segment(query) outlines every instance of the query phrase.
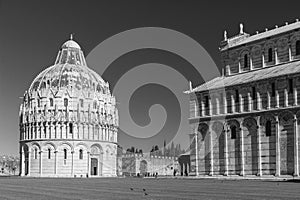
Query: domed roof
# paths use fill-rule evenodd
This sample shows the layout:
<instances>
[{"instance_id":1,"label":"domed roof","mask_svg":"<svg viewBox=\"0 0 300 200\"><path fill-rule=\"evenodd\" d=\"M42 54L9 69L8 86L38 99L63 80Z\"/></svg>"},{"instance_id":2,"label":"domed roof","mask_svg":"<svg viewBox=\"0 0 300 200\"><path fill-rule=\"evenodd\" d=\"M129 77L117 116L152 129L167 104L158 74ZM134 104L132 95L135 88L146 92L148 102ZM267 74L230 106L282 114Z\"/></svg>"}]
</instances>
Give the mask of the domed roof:
<instances>
[{"instance_id":1,"label":"domed roof","mask_svg":"<svg viewBox=\"0 0 300 200\"><path fill-rule=\"evenodd\" d=\"M71 39L71 40L66 41L62 46L62 48L74 48L81 49L81 48L78 43Z\"/></svg>"},{"instance_id":2,"label":"domed roof","mask_svg":"<svg viewBox=\"0 0 300 200\"><path fill-rule=\"evenodd\" d=\"M49 67L40 73L34 80L31 85L29 89L29 93L46 89L51 89L51 91L57 91L63 89L82 91L90 93L93 92L108 94L110 93L108 86L108 83L103 80L98 74L89 68L87 66L84 55L79 45L72 38L67 41L62 45L61 49L58 53L57 58L54 65Z\"/></svg>"}]
</instances>

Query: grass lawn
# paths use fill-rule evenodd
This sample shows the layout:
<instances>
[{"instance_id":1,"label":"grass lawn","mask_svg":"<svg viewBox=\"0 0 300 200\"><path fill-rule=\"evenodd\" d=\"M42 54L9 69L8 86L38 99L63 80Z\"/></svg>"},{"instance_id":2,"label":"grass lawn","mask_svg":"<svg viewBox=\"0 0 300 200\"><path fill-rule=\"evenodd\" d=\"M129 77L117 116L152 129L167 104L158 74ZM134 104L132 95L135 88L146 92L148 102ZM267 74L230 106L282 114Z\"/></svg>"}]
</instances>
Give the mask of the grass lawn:
<instances>
[{"instance_id":1,"label":"grass lawn","mask_svg":"<svg viewBox=\"0 0 300 200\"><path fill-rule=\"evenodd\" d=\"M12 199L14 200L23 199L37 200L76 199L139 199L167 199L171 200L176 199L300 199L300 182L267 181L255 180L228 180L206 179L184 179L162 178L155 179L153 178L108 178L71 179L63 178L31 178L9 177L0 177L0 200Z\"/></svg>"}]
</instances>

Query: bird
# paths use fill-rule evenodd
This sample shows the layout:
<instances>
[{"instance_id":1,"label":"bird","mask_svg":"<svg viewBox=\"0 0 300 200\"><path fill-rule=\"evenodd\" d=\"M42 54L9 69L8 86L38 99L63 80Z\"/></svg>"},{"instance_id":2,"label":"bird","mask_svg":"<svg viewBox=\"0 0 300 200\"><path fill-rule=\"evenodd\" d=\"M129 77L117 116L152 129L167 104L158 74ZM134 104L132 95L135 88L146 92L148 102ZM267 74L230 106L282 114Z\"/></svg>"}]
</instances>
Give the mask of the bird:
<instances>
[{"instance_id":1,"label":"bird","mask_svg":"<svg viewBox=\"0 0 300 200\"><path fill-rule=\"evenodd\" d=\"M147 190L143 188L143 191L145 191Z\"/></svg>"},{"instance_id":2,"label":"bird","mask_svg":"<svg viewBox=\"0 0 300 200\"><path fill-rule=\"evenodd\" d=\"M134 188L130 188L131 192L133 189Z\"/></svg>"},{"instance_id":3,"label":"bird","mask_svg":"<svg viewBox=\"0 0 300 200\"><path fill-rule=\"evenodd\" d=\"M146 196L149 194L145 193L143 194Z\"/></svg>"}]
</instances>

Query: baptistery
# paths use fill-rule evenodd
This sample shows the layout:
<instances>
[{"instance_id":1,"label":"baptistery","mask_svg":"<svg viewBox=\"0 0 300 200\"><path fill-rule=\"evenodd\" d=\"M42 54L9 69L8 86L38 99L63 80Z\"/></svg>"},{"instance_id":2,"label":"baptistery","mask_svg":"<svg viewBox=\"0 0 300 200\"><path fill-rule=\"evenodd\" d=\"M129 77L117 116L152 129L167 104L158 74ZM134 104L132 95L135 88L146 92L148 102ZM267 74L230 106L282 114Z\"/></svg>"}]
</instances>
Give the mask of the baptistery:
<instances>
[{"instance_id":1,"label":"baptistery","mask_svg":"<svg viewBox=\"0 0 300 200\"><path fill-rule=\"evenodd\" d=\"M116 176L117 146L118 118L118 111L116 107L116 100L110 91L108 82L104 81L97 73L88 67L82 50L78 43L75 42L71 36L70 40L66 41L59 50L54 65L47 68L37 75L31 84L28 90L24 93L23 100L20 106L19 118L20 134L20 176L55 177L80 177L103 176Z\"/></svg>"}]
</instances>

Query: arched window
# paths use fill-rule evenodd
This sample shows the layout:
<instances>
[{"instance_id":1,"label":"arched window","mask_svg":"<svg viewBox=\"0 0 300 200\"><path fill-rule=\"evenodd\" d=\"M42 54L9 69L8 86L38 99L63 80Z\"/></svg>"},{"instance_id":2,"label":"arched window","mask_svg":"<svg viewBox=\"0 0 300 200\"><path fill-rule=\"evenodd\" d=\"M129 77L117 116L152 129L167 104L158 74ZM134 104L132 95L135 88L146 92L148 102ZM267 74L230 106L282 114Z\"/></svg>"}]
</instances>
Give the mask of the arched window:
<instances>
[{"instance_id":1,"label":"arched window","mask_svg":"<svg viewBox=\"0 0 300 200\"><path fill-rule=\"evenodd\" d=\"M68 159L67 158L67 149L64 149L64 160Z\"/></svg>"},{"instance_id":2,"label":"arched window","mask_svg":"<svg viewBox=\"0 0 300 200\"><path fill-rule=\"evenodd\" d=\"M300 55L300 41L299 39L296 43L296 55Z\"/></svg>"},{"instance_id":3,"label":"arched window","mask_svg":"<svg viewBox=\"0 0 300 200\"><path fill-rule=\"evenodd\" d=\"M83 150L81 148L79 151L79 159L82 160L83 158Z\"/></svg>"},{"instance_id":4,"label":"arched window","mask_svg":"<svg viewBox=\"0 0 300 200\"><path fill-rule=\"evenodd\" d=\"M231 129L231 139L236 139L236 126L232 126L230 127Z\"/></svg>"},{"instance_id":5,"label":"arched window","mask_svg":"<svg viewBox=\"0 0 300 200\"><path fill-rule=\"evenodd\" d=\"M69 133L72 134L73 134L73 123L69 123Z\"/></svg>"},{"instance_id":6,"label":"arched window","mask_svg":"<svg viewBox=\"0 0 300 200\"><path fill-rule=\"evenodd\" d=\"M244 68L248 68L248 54L245 54L244 57Z\"/></svg>"},{"instance_id":7,"label":"arched window","mask_svg":"<svg viewBox=\"0 0 300 200\"><path fill-rule=\"evenodd\" d=\"M51 149L49 147L48 152L48 159L51 159Z\"/></svg>"},{"instance_id":8,"label":"arched window","mask_svg":"<svg viewBox=\"0 0 300 200\"><path fill-rule=\"evenodd\" d=\"M68 105L68 99L66 98L64 98L64 106L67 107Z\"/></svg>"},{"instance_id":9,"label":"arched window","mask_svg":"<svg viewBox=\"0 0 300 200\"><path fill-rule=\"evenodd\" d=\"M51 98L49 99L50 103L50 107L54 106L53 105L53 98Z\"/></svg>"},{"instance_id":10,"label":"arched window","mask_svg":"<svg viewBox=\"0 0 300 200\"><path fill-rule=\"evenodd\" d=\"M271 121L267 120L269 121L266 122L265 129L266 136L271 136Z\"/></svg>"},{"instance_id":11,"label":"arched window","mask_svg":"<svg viewBox=\"0 0 300 200\"><path fill-rule=\"evenodd\" d=\"M268 62L272 62L273 60L273 50L274 49L270 48L268 50Z\"/></svg>"}]
</instances>

